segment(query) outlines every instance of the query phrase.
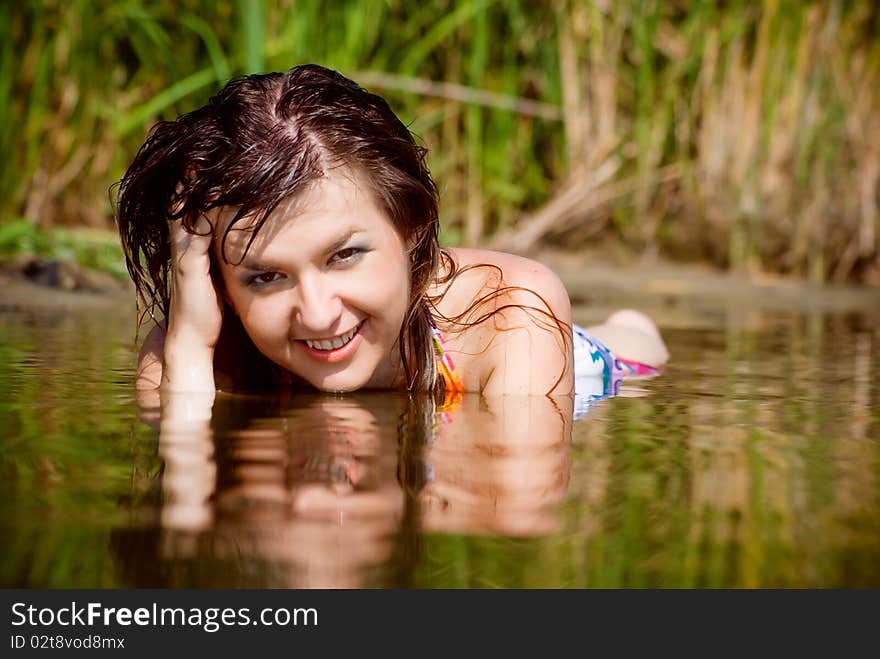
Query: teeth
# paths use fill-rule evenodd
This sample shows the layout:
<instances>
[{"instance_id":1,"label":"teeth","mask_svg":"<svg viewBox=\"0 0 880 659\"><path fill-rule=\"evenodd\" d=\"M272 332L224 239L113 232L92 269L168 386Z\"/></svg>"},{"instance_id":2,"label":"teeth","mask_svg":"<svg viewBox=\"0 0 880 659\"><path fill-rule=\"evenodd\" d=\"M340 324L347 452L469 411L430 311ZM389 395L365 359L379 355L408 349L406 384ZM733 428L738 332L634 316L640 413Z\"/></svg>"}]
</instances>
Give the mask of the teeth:
<instances>
[{"instance_id":1,"label":"teeth","mask_svg":"<svg viewBox=\"0 0 880 659\"><path fill-rule=\"evenodd\" d=\"M360 325L358 325L344 334L327 340L305 340L305 342L311 349L324 350L326 351L338 349L348 343L354 336Z\"/></svg>"}]
</instances>

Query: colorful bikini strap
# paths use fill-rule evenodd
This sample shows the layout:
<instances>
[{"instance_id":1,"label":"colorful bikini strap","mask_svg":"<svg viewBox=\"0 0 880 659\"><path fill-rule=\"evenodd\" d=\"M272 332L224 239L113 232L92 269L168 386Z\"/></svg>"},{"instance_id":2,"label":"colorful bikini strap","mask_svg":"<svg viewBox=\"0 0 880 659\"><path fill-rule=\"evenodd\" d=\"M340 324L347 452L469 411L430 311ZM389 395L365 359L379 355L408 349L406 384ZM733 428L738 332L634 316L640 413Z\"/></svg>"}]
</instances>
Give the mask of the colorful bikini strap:
<instances>
[{"instance_id":1,"label":"colorful bikini strap","mask_svg":"<svg viewBox=\"0 0 880 659\"><path fill-rule=\"evenodd\" d=\"M460 400L461 396L464 392L464 387L458 375L455 371L455 367L450 354L446 347L441 334L435 325L432 324L432 333L436 356L437 367L440 375L444 379L445 394L445 398L442 408L447 410L455 407Z\"/></svg>"}]
</instances>

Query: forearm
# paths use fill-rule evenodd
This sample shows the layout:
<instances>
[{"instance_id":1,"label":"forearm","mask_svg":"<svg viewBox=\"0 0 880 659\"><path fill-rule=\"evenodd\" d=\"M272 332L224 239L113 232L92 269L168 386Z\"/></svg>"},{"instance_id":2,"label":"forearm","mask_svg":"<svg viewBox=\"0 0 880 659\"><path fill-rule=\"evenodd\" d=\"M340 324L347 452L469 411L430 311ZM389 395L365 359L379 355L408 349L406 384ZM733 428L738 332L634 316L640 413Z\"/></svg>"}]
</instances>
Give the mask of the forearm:
<instances>
[{"instance_id":1,"label":"forearm","mask_svg":"<svg viewBox=\"0 0 880 659\"><path fill-rule=\"evenodd\" d=\"M192 338L185 338L186 334L179 329L173 327L167 332L163 322L153 328L146 338L139 354L136 378L136 390L155 390L161 388L170 391L213 393L216 389L213 368L214 347Z\"/></svg>"},{"instance_id":2,"label":"forearm","mask_svg":"<svg viewBox=\"0 0 880 659\"><path fill-rule=\"evenodd\" d=\"M182 392L202 392L206 393L215 391L215 385L213 364L214 348L186 340L169 333L166 339L164 347L161 387L167 391Z\"/></svg>"},{"instance_id":3,"label":"forearm","mask_svg":"<svg viewBox=\"0 0 880 659\"><path fill-rule=\"evenodd\" d=\"M170 223L172 280L167 330L163 348L163 367L161 386L163 390L174 392L214 393L215 385L213 364L214 354L222 324L222 307L211 277L210 254L213 228L204 216L198 222L193 233L188 232L179 221Z\"/></svg>"}]
</instances>

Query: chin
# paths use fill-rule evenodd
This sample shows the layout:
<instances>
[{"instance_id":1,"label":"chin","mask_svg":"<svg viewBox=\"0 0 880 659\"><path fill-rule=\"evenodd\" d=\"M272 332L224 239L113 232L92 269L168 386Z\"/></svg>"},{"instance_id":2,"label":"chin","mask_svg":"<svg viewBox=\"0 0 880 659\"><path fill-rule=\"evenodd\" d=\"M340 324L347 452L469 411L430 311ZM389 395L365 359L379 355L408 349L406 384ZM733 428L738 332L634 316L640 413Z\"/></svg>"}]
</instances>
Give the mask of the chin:
<instances>
[{"instance_id":1,"label":"chin","mask_svg":"<svg viewBox=\"0 0 880 659\"><path fill-rule=\"evenodd\" d=\"M319 387L319 390L325 393L338 394L351 393L357 391L362 387L355 385L348 386L344 385L340 385L338 386L327 386Z\"/></svg>"},{"instance_id":2,"label":"chin","mask_svg":"<svg viewBox=\"0 0 880 659\"><path fill-rule=\"evenodd\" d=\"M357 391L368 387L376 369L380 368L381 362L370 358L372 355L358 355L359 359L355 359L344 367L338 366L331 366L311 368L310 364L296 364L297 368L288 367L290 371L319 391L330 393L347 393Z\"/></svg>"},{"instance_id":3,"label":"chin","mask_svg":"<svg viewBox=\"0 0 880 659\"><path fill-rule=\"evenodd\" d=\"M337 376L332 377L319 382L311 382L320 391L328 393L350 393L362 389L367 384L367 379L361 378L345 377L344 374L339 374L343 377Z\"/></svg>"}]
</instances>

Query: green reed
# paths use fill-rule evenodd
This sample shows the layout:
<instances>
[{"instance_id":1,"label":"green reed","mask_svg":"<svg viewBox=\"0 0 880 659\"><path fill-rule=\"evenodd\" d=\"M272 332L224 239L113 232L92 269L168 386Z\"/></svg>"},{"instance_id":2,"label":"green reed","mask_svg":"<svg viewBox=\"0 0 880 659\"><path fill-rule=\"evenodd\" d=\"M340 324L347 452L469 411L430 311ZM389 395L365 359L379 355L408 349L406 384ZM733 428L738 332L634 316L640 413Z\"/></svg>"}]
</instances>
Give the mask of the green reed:
<instances>
[{"instance_id":1,"label":"green reed","mask_svg":"<svg viewBox=\"0 0 880 659\"><path fill-rule=\"evenodd\" d=\"M796 273L820 280L879 282L878 249L880 166L880 10L870 0L635 2L566 0L540 5L523 0L327 1L189 0L182 2L38 0L0 4L0 155L0 223L22 216L39 225L112 226L108 187L119 177L151 125L199 105L230 76L314 61L343 71L384 95L431 150L431 164L443 193L442 218L446 240L530 250L538 242L580 247L620 243L634 252L713 262L722 267ZM539 210L568 191L571 202L540 215ZM539 101L552 108L548 115L532 112L527 101Z\"/></svg>"}]
</instances>

